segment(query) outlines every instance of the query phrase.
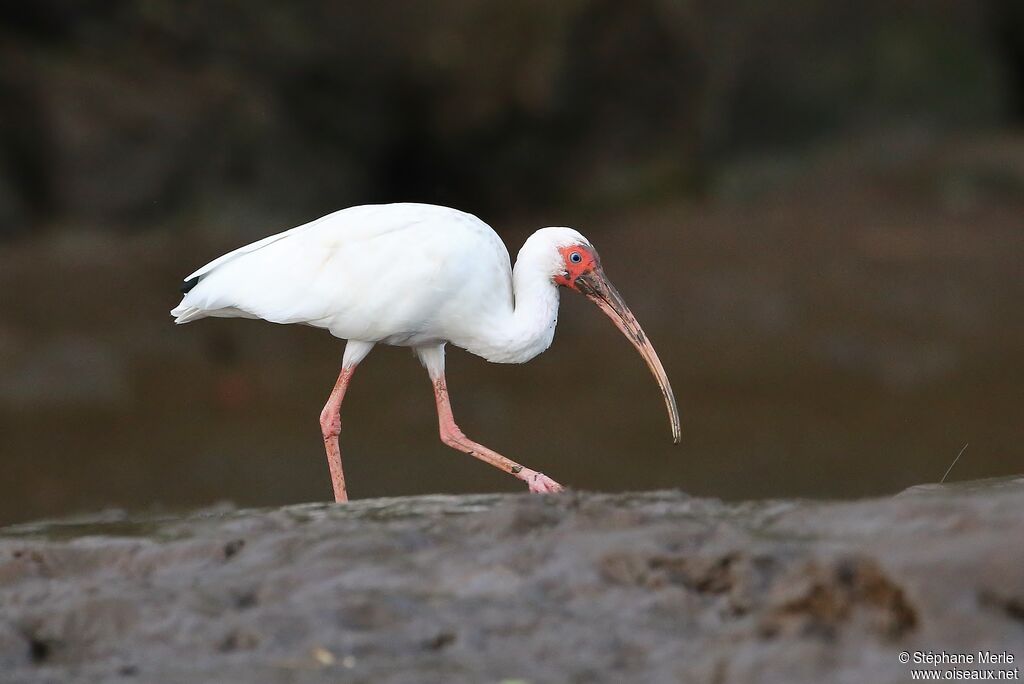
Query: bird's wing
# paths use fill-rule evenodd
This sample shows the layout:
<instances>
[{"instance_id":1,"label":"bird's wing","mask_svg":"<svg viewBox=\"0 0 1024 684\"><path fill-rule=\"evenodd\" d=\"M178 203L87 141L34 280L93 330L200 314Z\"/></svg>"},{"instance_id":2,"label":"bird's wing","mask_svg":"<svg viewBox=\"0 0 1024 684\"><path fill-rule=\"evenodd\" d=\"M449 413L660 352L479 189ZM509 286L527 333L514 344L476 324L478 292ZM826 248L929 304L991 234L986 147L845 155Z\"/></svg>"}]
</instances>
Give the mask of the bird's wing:
<instances>
[{"instance_id":1,"label":"bird's wing","mask_svg":"<svg viewBox=\"0 0 1024 684\"><path fill-rule=\"evenodd\" d=\"M303 226L300 226L278 234L269 236L251 244L241 247L221 256L193 272L184 279L185 282L204 276L219 266L244 255L258 250L282 239L287 237L295 231L299 230Z\"/></svg>"},{"instance_id":2,"label":"bird's wing","mask_svg":"<svg viewBox=\"0 0 1024 684\"><path fill-rule=\"evenodd\" d=\"M241 256L254 252L299 232L313 229L318 225L329 222L347 210L342 210L324 216L311 222L293 228L277 234L269 236L253 243L241 247L221 256L198 269L185 278L185 282L204 276L220 266Z\"/></svg>"},{"instance_id":3,"label":"bird's wing","mask_svg":"<svg viewBox=\"0 0 1024 684\"><path fill-rule=\"evenodd\" d=\"M406 279L411 289L418 272L433 263L422 254L459 226L472 225L474 230L484 229L500 243L489 227L468 214L433 205L393 204L352 207L246 246L221 257L193 273L188 279L200 279L172 313L182 322L210 315L256 317L279 323L303 322L335 329L337 320L344 320L357 329L371 326L368 297L380 297L381 288L402 288Z\"/></svg>"}]
</instances>

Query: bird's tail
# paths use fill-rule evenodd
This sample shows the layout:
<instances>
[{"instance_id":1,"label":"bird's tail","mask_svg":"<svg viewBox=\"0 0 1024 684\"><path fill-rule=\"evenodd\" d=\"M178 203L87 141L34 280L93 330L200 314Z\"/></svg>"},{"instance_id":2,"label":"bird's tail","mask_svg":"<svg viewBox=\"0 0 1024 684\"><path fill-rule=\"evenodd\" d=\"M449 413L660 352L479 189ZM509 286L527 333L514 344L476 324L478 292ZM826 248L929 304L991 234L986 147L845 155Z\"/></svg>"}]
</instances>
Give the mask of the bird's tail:
<instances>
[{"instance_id":1,"label":"bird's tail","mask_svg":"<svg viewBox=\"0 0 1024 684\"><path fill-rule=\"evenodd\" d=\"M169 313L175 317L174 323L178 324L183 324L209 316L207 312L193 306L188 306L183 302Z\"/></svg>"},{"instance_id":2,"label":"bird's tail","mask_svg":"<svg viewBox=\"0 0 1024 684\"><path fill-rule=\"evenodd\" d=\"M185 303L190 299L188 295L200 281L200 277L196 276L185 281L180 290L184 296L182 300L177 307L170 312L172 316L175 316L175 323L180 324L187 323L207 316L206 312L199 308Z\"/></svg>"}]
</instances>

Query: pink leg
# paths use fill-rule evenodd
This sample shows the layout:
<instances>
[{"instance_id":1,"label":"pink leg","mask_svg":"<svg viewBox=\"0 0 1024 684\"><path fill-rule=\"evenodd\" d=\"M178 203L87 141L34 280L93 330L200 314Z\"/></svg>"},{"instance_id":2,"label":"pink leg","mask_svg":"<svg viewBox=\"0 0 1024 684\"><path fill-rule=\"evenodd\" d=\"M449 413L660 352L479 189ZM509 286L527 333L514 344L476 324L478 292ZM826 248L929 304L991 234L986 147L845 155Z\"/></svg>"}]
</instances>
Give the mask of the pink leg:
<instances>
[{"instance_id":1,"label":"pink leg","mask_svg":"<svg viewBox=\"0 0 1024 684\"><path fill-rule=\"evenodd\" d=\"M455 422L450 403L443 371L433 383L439 423L440 436L443 443L451 447L469 454L497 468L506 472L527 483L531 492L540 493L555 493L563 490L563 486L543 474L525 467L480 444L468 439L462 432Z\"/></svg>"},{"instance_id":2,"label":"pink leg","mask_svg":"<svg viewBox=\"0 0 1024 684\"><path fill-rule=\"evenodd\" d=\"M353 366L347 368L343 367L328 400L323 409L320 416L320 423L325 446L334 494L336 502L346 502L348 498L342 466L339 439L341 427L340 410L348 384L355 370Z\"/></svg>"}]
</instances>

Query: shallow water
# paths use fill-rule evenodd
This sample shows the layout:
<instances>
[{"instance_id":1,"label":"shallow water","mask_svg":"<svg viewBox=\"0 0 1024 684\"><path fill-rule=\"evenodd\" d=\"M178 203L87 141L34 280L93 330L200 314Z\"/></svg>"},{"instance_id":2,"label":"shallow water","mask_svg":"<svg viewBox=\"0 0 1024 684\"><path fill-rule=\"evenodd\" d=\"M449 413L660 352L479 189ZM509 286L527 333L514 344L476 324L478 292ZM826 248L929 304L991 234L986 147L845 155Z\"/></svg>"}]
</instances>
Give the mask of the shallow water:
<instances>
[{"instance_id":1,"label":"shallow water","mask_svg":"<svg viewBox=\"0 0 1024 684\"><path fill-rule=\"evenodd\" d=\"M660 396L641 359L603 316L581 298L566 294L552 349L524 366L497 366L452 348L448 378L456 417L468 435L574 488L604 491L679 488L693 494L726 498L847 497L889 493L940 479L964 444L970 444L949 476L950 481L1024 473L1024 421L1020 420L1024 365L1024 280L1019 275L1024 239L1016 203L952 212L930 199L861 189L845 198L780 198L750 206L670 206L580 219L579 225L597 243L607 271L651 337L674 385L683 419L683 444L673 447ZM137 236L48 237L0 247L0 287L20 295L0 300L0 524L112 507L140 511L208 506L221 501L256 507L329 499L330 489L317 418L341 360L341 343L319 330L238 320L210 320L175 328L165 312L175 304L177 277L245 238L213 244L167 232ZM438 443L431 391L425 373L406 349L377 348L358 370L344 407L342 449L350 493L355 499L420 493L518 492L520 483ZM503 235L514 251L536 219L507 222L514 228Z\"/></svg>"}]
</instances>

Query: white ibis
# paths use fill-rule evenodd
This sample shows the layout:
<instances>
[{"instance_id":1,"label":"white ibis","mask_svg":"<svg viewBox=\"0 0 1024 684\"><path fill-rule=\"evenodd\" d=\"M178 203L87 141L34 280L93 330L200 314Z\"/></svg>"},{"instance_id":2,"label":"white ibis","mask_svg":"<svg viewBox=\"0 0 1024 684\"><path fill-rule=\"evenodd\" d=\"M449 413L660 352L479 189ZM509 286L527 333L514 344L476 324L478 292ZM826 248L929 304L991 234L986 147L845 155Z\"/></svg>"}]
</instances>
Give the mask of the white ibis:
<instances>
[{"instance_id":1,"label":"white ibis","mask_svg":"<svg viewBox=\"0 0 1024 684\"><path fill-rule=\"evenodd\" d=\"M351 207L232 251L186 277L182 302L170 312L180 324L206 317L257 318L276 323L300 323L325 329L346 342L340 373L319 418L336 501L348 500L339 446L341 404L355 368L377 343L412 347L427 370L433 384L441 441L527 482L530 492L546 493L562 491L559 483L467 438L454 421L445 380L445 344L450 343L495 363L524 363L547 349L553 340L559 304L559 285L580 292L596 304L639 351L659 384L669 413L674 442L680 441L680 424L674 396L661 362L636 319L604 274L597 252L583 235L569 227L544 227L531 235L520 250L514 269L503 241L488 225L472 215L441 206L405 203Z\"/></svg>"}]
</instances>

